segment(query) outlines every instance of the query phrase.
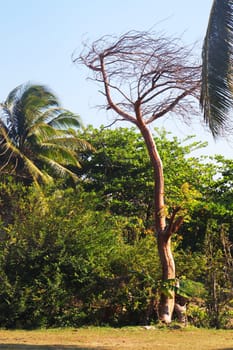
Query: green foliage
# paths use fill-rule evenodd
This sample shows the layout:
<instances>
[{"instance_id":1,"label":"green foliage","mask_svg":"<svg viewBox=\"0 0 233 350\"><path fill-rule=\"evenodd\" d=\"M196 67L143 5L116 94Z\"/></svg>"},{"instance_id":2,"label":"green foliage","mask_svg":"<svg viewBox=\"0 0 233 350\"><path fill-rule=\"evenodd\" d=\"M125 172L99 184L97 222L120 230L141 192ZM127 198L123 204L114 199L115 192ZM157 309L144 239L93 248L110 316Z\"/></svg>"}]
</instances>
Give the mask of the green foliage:
<instances>
[{"instance_id":1,"label":"green foliage","mask_svg":"<svg viewBox=\"0 0 233 350\"><path fill-rule=\"evenodd\" d=\"M218 327L227 327L232 314L231 279L232 250L228 248L232 245L232 162L218 156L210 163L189 156L193 149L203 146L189 138L181 144L176 138L171 138L163 131L157 132L156 141L164 161L166 188L166 200L168 219L175 205L181 206L180 213L185 216L185 221L179 232L174 235L173 244L179 287L176 280L161 281L160 267L153 227L153 176L143 140L133 129L97 130L90 127L78 135L93 144L95 151L87 150L81 153L81 162L84 167L75 173L81 177L75 187L64 180L43 188L44 197L33 187L14 182L9 176L2 177L0 185L0 327L26 327L80 326L84 324L113 325L147 324L157 320L158 295L161 291L167 296L171 290L189 300L188 318L191 323L197 326L217 325L213 315L219 315ZM217 294L213 295L213 280L217 285ZM217 299L218 309L213 309Z\"/></svg>"},{"instance_id":2,"label":"green foliage","mask_svg":"<svg viewBox=\"0 0 233 350\"><path fill-rule=\"evenodd\" d=\"M93 190L99 193L102 197L104 207L108 206L111 212L125 216L139 216L143 221L145 228L150 230L153 225L153 205L154 179L152 167L146 150L144 141L141 135L133 128L101 129L99 130L89 127L79 135L83 138L90 142L95 147L95 152L88 151L82 153L80 162L82 166L78 173L84 178L84 186L86 190ZM164 130L160 131L156 130L156 143L164 165L165 187L166 190L165 195L168 217L175 207L181 207L182 211L180 214L185 216L187 221L192 212L198 204L201 196L199 191L200 173L200 165L197 159L189 157L190 153L195 150L206 145L203 143L192 141L188 138L182 142L175 137L171 138Z\"/></svg>"},{"instance_id":3,"label":"green foliage","mask_svg":"<svg viewBox=\"0 0 233 350\"><path fill-rule=\"evenodd\" d=\"M211 327L222 328L228 323L229 319L227 316L231 314L233 303L233 264L232 245L229 239L228 231L230 226L223 224L219 225L216 220L211 219L208 223L206 234L205 246L207 259L207 274L205 283L208 291L208 296L206 300L210 325Z\"/></svg>"},{"instance_id":4,"label":"green foliage","mask_svg":"<svg viewBox=\"0 0 233 350\"><path fill-rule=\"evenodd\" d=\"M189 279L183 278L184 279L180 279L179 284L180 284L179 289L177 292L178 295L185 296L188 298L196 298L203 299L205 298L207 293L203 283L197 282Z\"/></svg>"},{"instance_id":5,"label":"green foliage","mask_svg":"<svg viewBox=\"0 0 233 350\"><path fill-rule=\"evenodd\" d=\"M176 262L176 265L177 277L182 279L184 275L187 282L189 280L195 281L199 281L204 282L206 273L206 261L207 257L201 252L200 251L196 252L193 252L190 248L182 249L181 247L177 247L175 251L174 252L174 258Z\"/></svg>"},{"instance_id":6,"label":"green foliage","mask_svg":"<svg viewBox=\"0 0 233 350\"><path fill-rule=\"evenodd\" d=\"M158 279L158 260L156 245L153 237L149 235L144 239L135 239L131 244L127 244L123 233L126 229L127 223L126 218L117 217L107 212L97 210L99 201L94 193L85 193L80 189L55 190L51 188L47 188L47 209L45 213L42 207L44 203L37 202L37 194L33 188L22 198L14 204L16 196L12 195L12 208L17 205L17 210L12 213L11 223L3 226L1 231L0 252L0 272L2 288L0 294L0 326L5 327L24 327L75 326L88 323L93 324L135 324L144 322L146 313L148 318L157 317L149 307L152 296L151 288L145 276L149 276L154 280ZM23 187L12 185L12 194Z\"/></svg>"},{"instance_id":7,"label":"green foliage","mask_svg":"<svg viewBox=\"0 0 233 350\"><path fill-rule=\"evenodd\" d=\"M44 86L25 84L17 87L10 92L4 103L0 104L0 159L1 173L14 174L17 178L26 183L33 183L38 184L51 182L53 177L64 177L66 174L74 178L76 174L69 169L69 165L79 166L77 151L81 148L91 148L88 144L78 138L73 129L81 126L79 116L60 107L59 103L55 95Z\"/></svg>"},{"instance_id":8,"label":"green foliage","mask_svg":"<svg viewBox=\"0 0 233 350\"><path fill-rule=\"evenodd\" d=\"M188 307L187 314L188 320L190 324L195 326L196 327L207 327L208 329L209 324L208 315L205 307L201 306L200 306L197 304L190 304Z\"/></svg>"},{"instance_id":9,"label":"green foliage","mask_svg":"<svg viewBox=\"0 0 233 350\"><path fill-rule=\"evenodd\" d=\"M79 173L84 177L85 181L84 185L87 190L94 190L99 193L102 193L104 204L110 206L111 211L124 216L141 214L141 216L145 217L151 202L153 185L153 181L149 159L147 155L142 137L133 129L120 128L112 130L108 129L102 129L98 130L90 127L80 134L80 135L92 144L96 151L94 152L83 152L82 157L80 161L82 166Z\"/></svg>"}]
</instances>

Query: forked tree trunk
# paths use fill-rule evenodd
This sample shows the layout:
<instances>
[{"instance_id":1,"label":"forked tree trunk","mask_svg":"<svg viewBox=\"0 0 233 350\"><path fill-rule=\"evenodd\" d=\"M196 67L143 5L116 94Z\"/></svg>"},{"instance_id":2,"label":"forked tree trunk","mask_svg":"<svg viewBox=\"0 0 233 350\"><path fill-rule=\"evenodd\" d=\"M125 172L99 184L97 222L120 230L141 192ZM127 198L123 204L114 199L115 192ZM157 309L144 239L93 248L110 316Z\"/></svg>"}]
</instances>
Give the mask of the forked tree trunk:
<instances>
[{"instance_id":1,"label":"forked tree trunk","mask_svg":"<svg viewBox=\"0 0 233 350\"><path fill-rule=\"evenodd\" d=\"M142 122L138 126L145 141L154 171L154 197L155 213L154 213L157 242L159 255L162 267L162 281L166 282L171 279L175 279L175 265L171 247L171 238L172 230L166 226L166 219L164 199L164 179L162 162L159 155L153 136L149 128ZM175 303L175 298L174 291L170 290L168 294L161 294L159 306L159 317L162 322L169 323L171 322Z\"/></svg>"}]
</instances>

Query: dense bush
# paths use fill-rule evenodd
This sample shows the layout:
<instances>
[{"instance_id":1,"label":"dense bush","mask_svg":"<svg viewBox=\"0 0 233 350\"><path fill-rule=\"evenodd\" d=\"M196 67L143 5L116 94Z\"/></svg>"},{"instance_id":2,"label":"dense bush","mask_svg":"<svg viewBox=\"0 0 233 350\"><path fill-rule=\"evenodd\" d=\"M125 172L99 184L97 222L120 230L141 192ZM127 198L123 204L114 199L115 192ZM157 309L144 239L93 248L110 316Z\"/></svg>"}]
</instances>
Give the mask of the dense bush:
<instances>
[{"instance_id":1,"label":"dense bush","mask_svg":"<svg viewBox=\"0 0 233 350\"><path fill-rule=\"evenodd\" d=\"M154 297L150 279L154 281L158 280L158 262L156 246L153 237L149 235L143 240L135 239L134 243L129 244L123 233L129 223L126 218L115 217L106 211L96 211L98 201L95 194L88 194L72 189L52 191L39 201L38 193L30 191L21 198L17 198L17 210L11 223L2 227L2 238L0 242L1 283L0 302L0 327L44 327L88 324L135 324L145 322L145 318L155 318L150 306ZM11 193L19 191L19 186L13 187ZM16 196L12 195L12 202Z\"/></svg>"},{"instance_id":2,"label":"dense bush","mask_svg":"<svg viewBox=\"0 0 233 350\"><path fill-rule=\"evenodd\" d=\"M148 323L156 321L159 289L164 287L160 282L160 267L153 229L153 217L151 173L142 141L133 129L107 130L97 131L90 128L84 136L94 140L95 153L85 152L81 155L82 168L79 182L75 185L67 180L52 186L38 190L15 183L9 177L1 178L0 189L0 327L22 327L27 328L65 326L77 326L85 324L104 325L123 325ZM182 227L173 238L173 247L177 274L182 289L178 292L188 297L189 305L187 316L189 321L195 326L232 327L232 265L232 175L233 163L220 158L213 164L202 163L197 159L188 157L195 144L185 147L181 146L177 139L169 141L163 132L158 142L164 161L168 213L175 204L181 205L185 219Z\"/></svg>"}]
</instances>

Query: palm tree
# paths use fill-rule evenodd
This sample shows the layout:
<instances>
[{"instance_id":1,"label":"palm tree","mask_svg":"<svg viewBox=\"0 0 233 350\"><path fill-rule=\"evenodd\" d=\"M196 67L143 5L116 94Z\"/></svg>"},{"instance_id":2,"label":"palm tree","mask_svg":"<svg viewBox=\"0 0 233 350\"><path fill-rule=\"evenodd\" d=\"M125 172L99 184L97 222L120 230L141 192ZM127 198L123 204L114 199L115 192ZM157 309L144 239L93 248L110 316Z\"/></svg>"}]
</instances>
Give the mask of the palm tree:
<instances>
[{"instance_id":1,"label":"palm tree","mask_svg":"<svg viewBox=\"0 0 233 350\"><path fill-rule=\"evenodd\" d=\"M69 166L79 167L79 163L77 157L77 151L84 148L89 147L88 143L78 138L74 129L81 127L80 117L60 107L58 100L55 95L44 86L40 85L33 85L28 83L19 86L10 92L5 102L0 105L0 172L14 175L18 178L24 179L27 183L33 182L38 185L52 181L54 177L61 177L67 174L73 177L76 177L75 173L70 170Z\"/></svg>"},{"instance_id":2,"label":"palm tree","mask_svg":"<svg viewBox=\"0 0 233 350\"><path fill-rule=\"evenodd\" d=\"M233 106L233 67L232 63L233 33L233 0L214 0L211 11L202 53L203 64L202 65L202 86L200 103L204 111L204 118L214 137L218 136L224 131L229 130L230 124L229 113Z\"/></svg>"}]
</instances>

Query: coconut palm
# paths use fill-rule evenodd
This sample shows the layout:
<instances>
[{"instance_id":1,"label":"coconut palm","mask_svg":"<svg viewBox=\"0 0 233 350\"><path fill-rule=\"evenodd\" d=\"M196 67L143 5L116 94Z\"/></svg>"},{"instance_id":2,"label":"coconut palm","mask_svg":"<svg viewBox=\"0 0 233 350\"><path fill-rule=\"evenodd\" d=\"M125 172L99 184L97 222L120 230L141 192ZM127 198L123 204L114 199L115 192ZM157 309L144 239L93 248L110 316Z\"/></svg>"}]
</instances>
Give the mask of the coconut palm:
<instances>
[{"instance_id":1,"label":"coconut palm","mask_svg":"<svg viewBox=\"0 0 233 350\"><path fill-rule=\"evenodd\" d=\"M204 118L210 129L214 137L229 129L229 113L233 105L233 79L232 62L233 34L233 0L214 0L211 11L202 53L203 57L202 74L202 88L200 101L204 111Z\"/></svg>"},{"instance_id":2,"label":"coconut palm","mask_svg":"<svg viewBox=\"0 0 233 350\"><path fill-rule=\"evenodd\" d=\"M53 177L62 176L68 174L75 178L75 174L69 168L71 165L79 168L79 163L77 159L77 152L80 148L89 147L88 143L81 140L76 136L75 129L80 127L80 117L60 107L58 100L54 94L44 86L40 85L24 84L17 87L10 92L4 103L0 104L0 173L10 173L22 178L27 182L33 182L39 185L53 180Z\"/></svg>"}]
</instances>

